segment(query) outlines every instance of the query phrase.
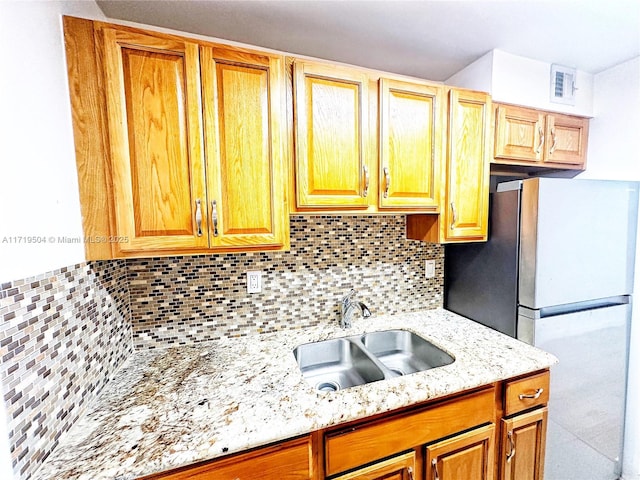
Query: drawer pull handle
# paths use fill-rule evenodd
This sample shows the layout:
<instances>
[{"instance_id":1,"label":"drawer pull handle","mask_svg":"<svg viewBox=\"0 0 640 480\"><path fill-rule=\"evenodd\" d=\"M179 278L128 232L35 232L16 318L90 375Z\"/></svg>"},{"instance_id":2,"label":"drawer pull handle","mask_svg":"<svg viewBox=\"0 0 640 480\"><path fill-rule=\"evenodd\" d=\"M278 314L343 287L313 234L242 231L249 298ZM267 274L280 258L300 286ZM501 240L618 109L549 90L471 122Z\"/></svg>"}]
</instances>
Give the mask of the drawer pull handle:
<instances>
[{"instance_id":1,"label":"drawer pull handle","mask_svg":"<svg viewBox=\"0 0 640 480\"><path fill-rule=\"evenodd\" d=\"M200 237L202 236L202 220L203 220L201 208L201 200L197 198L196 202L195 218L197 229L197 236Z\"/></svg>"},{"instance_id":2,"label":"drawer pull handle","mask_svg":"<svg viewBox=\"0 0 640 480\"><path fill-rule=\"evenodd\" d=\"M542 127L538 127L540 139L539 144L536 148L535 151L536 154L539 154L544 143L545 138L544 133Z\"/></svg>"},{"instance_id":3,"label":"drawer pull handle","mask_svg":"<svg viewBox=\"0 0 640 480\"><path fill-rule=\"evenodd\" d=\"M411 467L407 467L408 480L414 480L413 469Z\"/></svg>"},{"instance_id":4,"label":"drawer pull handle","mask_svg":"<svg viewBox=\"0 0 640 480\"><path fill-rule=\"evenodd\" d=\"M518 396L520 400L529 399L538 399L544 391L544 388L540 388L535 391L535 394L519 394L519 396Z\"/></svg>"},{"instance_id":5,"label":"drawer pull handle","mask_svg":"<svg viewBox=\"0 0 640 480\"><path fill-rule=\"evenodd\" d=\"M436 480L440 480L440 479L437 467L437 459L432 459L432 463L431 463L433 474L433 479Z\"/></svg>"},{"instance_id":6,"label":"drawer pull handle","mask_svg":"<svg viewBox=\"0 0 640 480\"><path fill-rule=\"evenodd\" d=\"M513 438L513 431L509 431L507 434L507 439L509 443L509 451L507 452L506 459L506 463L510 463L511 459L515 456L516 451L515 448L515 444Z\"/></svg>"}]
</instances>

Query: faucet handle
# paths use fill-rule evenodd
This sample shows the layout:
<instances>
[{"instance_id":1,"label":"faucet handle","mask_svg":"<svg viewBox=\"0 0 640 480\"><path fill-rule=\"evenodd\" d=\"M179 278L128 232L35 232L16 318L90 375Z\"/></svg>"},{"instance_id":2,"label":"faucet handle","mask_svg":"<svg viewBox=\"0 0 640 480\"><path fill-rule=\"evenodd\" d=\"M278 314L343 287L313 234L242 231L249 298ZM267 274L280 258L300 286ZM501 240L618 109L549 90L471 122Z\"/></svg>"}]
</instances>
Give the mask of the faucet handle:
<instances>
[{"instance_id":1,"label":"faucet handle","mask_svg":"<svg viewBox=\"0 0 640 480\"><path fill-rule=\"evenodd\" d=\"M352 297L356 294L356 290L352 288L348 294L342 298L342 302L343 304L347 304Z\"/></svg>"}]
</instances>

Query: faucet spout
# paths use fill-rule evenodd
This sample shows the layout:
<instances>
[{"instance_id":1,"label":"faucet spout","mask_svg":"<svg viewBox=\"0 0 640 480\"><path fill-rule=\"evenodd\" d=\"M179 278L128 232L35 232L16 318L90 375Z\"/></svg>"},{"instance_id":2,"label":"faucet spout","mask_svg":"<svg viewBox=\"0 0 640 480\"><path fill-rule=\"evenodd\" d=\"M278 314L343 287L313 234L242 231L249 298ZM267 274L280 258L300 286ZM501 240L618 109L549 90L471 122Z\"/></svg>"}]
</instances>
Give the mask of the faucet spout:
<instances>
[{"instance_id":1,"label":"faucet spout","mask_svg":"<svg viewBox=\"0 0 640 480\"><path fill-rule=\"evenodd\" d=\"M366 318L371 316L371 312L367 306L362 302L352 300L356 292L352 289L342 300L341 305L341 315L340 324L343 329L350 328L352 324L352 318L354 310L359 310L362 316Z\"/></svg>"}]
</instances>

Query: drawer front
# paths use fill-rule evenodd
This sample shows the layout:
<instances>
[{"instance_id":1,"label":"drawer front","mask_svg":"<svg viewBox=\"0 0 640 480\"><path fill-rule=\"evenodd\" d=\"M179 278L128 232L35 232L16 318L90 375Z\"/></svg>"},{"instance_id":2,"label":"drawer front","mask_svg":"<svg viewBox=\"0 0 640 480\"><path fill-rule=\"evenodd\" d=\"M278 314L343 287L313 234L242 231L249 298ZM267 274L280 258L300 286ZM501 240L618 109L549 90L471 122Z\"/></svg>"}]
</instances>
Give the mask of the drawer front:
<instances>
[{"instance_id":1,"label":"drawer front","mask_svg":"<svg viewBox=\"0 0 640 480\"><path fill-rule=\"evenodd\" d=\"M549 397L549 388L550 382L549 371L543 373L534 375L521 379L507 382L505 392L505 416L509 416L524 410L534 407L547 404Z\"/></svg>"},{"instance_id":2,"label":"drawer front","mask_svg":"<svg viewBox=\"0 0 640 480\"><path fill-rule=\"evenodd\" d=\"M297 440L239 455L214 461L196 467L186 468L171 472L144 477L144 480L253 480L257 479L266 480L312 480L312 474L311 437L306 437Z\"/></svg>"},{"instance_id":3,"label":"drawer front","mask_svg":"<svg viewBox=\"0 0 640 480\"><path fill-rule=\"evenodd\" d=\"M415 447L482 424L493 422L495 415L495 404L494 387L431 406L419 411L407 413L327 434L325 438L326 455L325 460L326 475L330 476Z\"/></svg>"}]
</instances>

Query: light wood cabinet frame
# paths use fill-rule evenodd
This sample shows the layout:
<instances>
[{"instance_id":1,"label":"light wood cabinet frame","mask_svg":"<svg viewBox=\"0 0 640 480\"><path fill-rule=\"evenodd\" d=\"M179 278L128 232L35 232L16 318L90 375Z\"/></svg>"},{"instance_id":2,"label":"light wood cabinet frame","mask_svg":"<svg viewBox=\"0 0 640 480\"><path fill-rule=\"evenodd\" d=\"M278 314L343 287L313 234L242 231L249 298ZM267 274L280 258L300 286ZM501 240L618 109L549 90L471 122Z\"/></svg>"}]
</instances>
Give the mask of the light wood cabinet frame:
<instances>
[{"instance_id":1,"label":"light wood cabinet frame","mask_svg":"<svg viewBox=\"0 0 640 480\"><path fill-rule=\"evenodd\" d=\"M286 155L286 110L284 60L281 56L96 21L63 17L78 174L85 238L85 255L88 260L185 254L280 250L289 249L288 194ZM219 142L212 148L214 134L203 132L203 122L211 123L211 116L203 118L203 106L209 114L211 104L203 105L201 86L200 47L228 55L224 61L236 68L254 68L263 73L270 97L259 104L270 120L261 122L269 128L258 130L260 138L244 137L264 146L261 158L269 157L264 165L268 174L253 172L243 177L244 188L225 192L225 199L236 203L239 207L224 209L229 204L223 203L218 219L221 234L215 237L209 190L220 192L225 182L235 182L230 174L220 169ZM135 94L144 100L131 103L141 115L132 117L124 90L138 88L127 80L125 68L134 68L148 84L159 82L153 87ZM232 100L238 105L246 99L231 87ZM148 153L143 163L137 165L133 159L138 152ZM137 167L147 186L136 186ZM252 115L241 127L250 127L258 115ZM213 157L204 154L204 138ZM129 128L133 124L141 134L132 135ZM235 141L231 148L248 148ZM247 199L239 200L244 189ZM202 235L197 235L199 219ZM172 98L171 87L177 92Z\"/></svg>"}]
</instances>

